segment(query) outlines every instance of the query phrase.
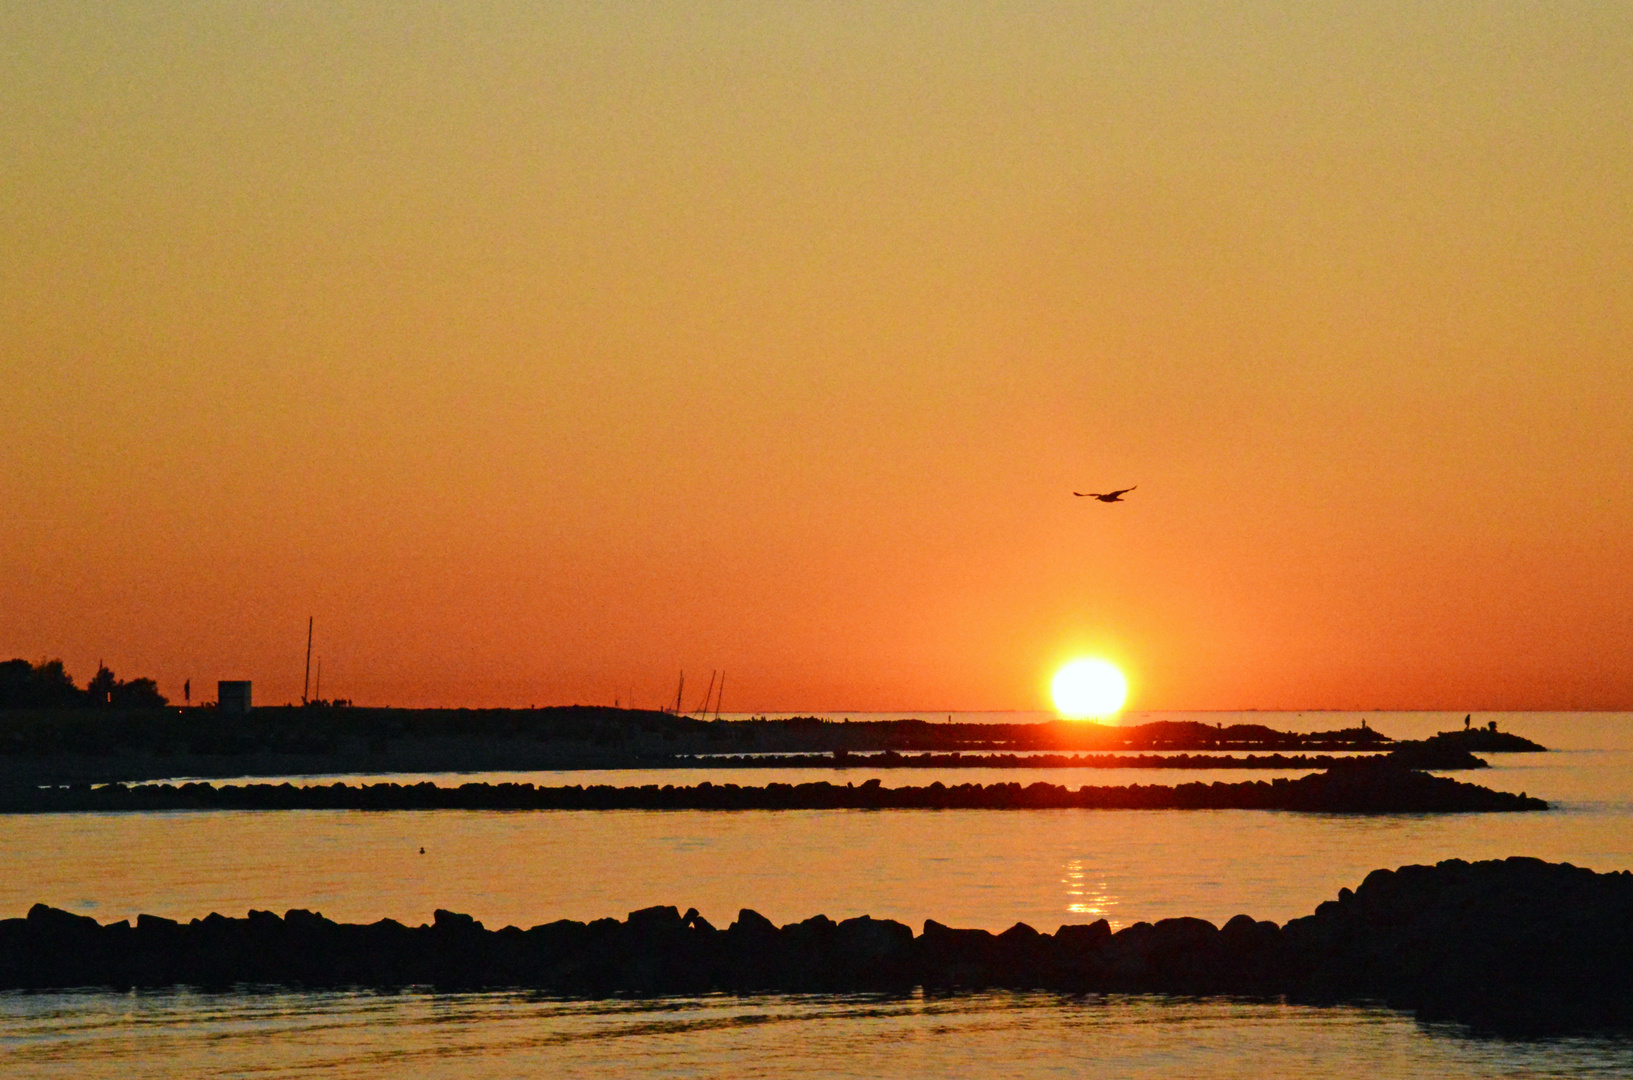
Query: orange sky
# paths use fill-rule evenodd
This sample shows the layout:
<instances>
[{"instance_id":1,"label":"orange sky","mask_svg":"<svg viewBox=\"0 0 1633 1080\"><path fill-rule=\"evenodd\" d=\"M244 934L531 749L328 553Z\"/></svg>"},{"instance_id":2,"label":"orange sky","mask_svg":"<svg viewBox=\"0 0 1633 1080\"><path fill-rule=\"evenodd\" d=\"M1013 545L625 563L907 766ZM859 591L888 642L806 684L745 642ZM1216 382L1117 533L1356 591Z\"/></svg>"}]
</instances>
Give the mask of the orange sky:
<instances>
[{"instance_id":1,"label":"orange sky","mask_svg":"<svg viewBox=\"0 0 1633 1080\"><path fill-rule=\"evenodd\" d=\"M1133 708L1633 708L1633 7L1623 4L1326 4L324 3L51 3L0 8L0 499L0 653L155 676L165 692L250 677L263 704L299 696L306 616L316 615L325 693L374 704L656 703L724 667L727 710L1042 708L1052 667L1082 650L1111 656L1130 673ZM1116 507L1072 498L1070 491L1140 485Z\"/></svg>"}]
</instances>

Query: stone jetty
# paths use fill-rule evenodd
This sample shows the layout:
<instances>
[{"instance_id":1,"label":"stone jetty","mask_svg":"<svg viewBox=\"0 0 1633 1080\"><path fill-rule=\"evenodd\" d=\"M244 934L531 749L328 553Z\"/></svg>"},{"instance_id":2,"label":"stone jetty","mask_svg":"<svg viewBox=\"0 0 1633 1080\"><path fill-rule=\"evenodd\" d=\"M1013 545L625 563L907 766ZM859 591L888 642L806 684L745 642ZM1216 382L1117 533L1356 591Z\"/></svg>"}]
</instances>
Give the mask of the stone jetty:
<instances>
[{"instance_id":1,"label":"stone jetty","mask_svg":"<svg viewBox=\"0 0 1633 1080\"><path fill-rule=\"evenodd\" d=\"M1323 772L1296 779L1150 785L1065 787L1041 782L884 787L878 779L841 785L825 782L747 786L731 784L542 787L527 783L471 783L455 786L395 783L307 785L205 783L12 788L0 791L0 813L176 810L269 810L333 809L378 811L438 809L516 810L705 810L720 811L837 809L878 810L929 809L1035 810L1046 809L1241 809L1341 813L1425 813L1538 811L1549 809L1545 800L1439 777L1383 757L1347 760Z\"/></svg>"},{"instance_id":2,"label":"stone jetty","mask_svg":"<svg viewBox=\"0 0 1633 1080\"><path fill-rule=\"evenodd\" d=\"M891 750L860 755L841 750L823 754L702 755L675 758L667 767L766 769L784 768L947 769L974 768L1003 769L1067 769L1320 770L1343 766L1357 760L1357 756L1270 753L1241 755L1196 753L1140 754L1115 753L1091 754L925 752L905 755ZM1414 742L1397 744L1388 753L1370 755L1405 767L1441 771L1456 771L1488 768L1490 764L1459 744Z\"/></svg>"},{"instance_id":3,"label":"stone jetty","mask_svg":"<svg viewBox=\"0 0 1633 1080\"><path fill-rule=\"evenodd\" d=\"M431 924L412 927L387 919L367 925L337 923L304 909L227 918L217 914L183 923L147 915L103 925L88 917L36 904L25 917L0 921L0 988L291 985L305 987L529 988L565 995L908 991L1008 988L1078 993L1233 994L1311 1002L1380 1001L1430 1019L1453 1019L1496 1031L1534 1033L1633 1026L1633 876L1517 858L1374 871L1356 888L1281 926L1240 914L1219 926L1200 918L1171 918L1112 929L1105 920L1043 932L1020 923L999 934L926 921L919 935L900 922L862 917L836 921L820 915L782 927L746 908L724 929L691 910L656 907L587 923L563 920L533 927L490 930L469 916L438 910Z\"/></svg>"}]
</instances>

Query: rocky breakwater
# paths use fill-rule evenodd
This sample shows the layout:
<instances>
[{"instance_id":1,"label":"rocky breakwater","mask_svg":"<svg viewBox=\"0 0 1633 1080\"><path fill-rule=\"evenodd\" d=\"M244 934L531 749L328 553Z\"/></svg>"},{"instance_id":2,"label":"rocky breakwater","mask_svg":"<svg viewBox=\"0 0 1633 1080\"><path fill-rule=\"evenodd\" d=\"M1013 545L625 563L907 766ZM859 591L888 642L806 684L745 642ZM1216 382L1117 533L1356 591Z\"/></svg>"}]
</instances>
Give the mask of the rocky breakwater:
<instances>
[{"instance_id":1,"label":"rocky breakwater","mask_svg":"<svg viewBox=\"0 0 1633 1080\"><path fill-rule=\"evenodd\" d=\"M1150 785L1065 787L1041 782L884 787L878 779L841 785L825 782L747 786L732 784L538 787L528 783L472 783L449 788L433 784L215 785L207 783L14 788L0 793L0 813L174 810L277 810L332 809L376 811L441 809L514 810L708 810L717 811L842 809L872 810L933 809L1033 810L1046 809L1240 809L1346 813L1421 813L1538 811L1549 809L1546 801L1436 776L1385 757L1348 760L1320 773L1296 779Z\"/></svg>"},{"instance_id":2,"label":"rocky breakwater","mask_svg":"<svg viewBox=\"0 0 1633 1080\"><path fill-rule=\"evenodd\" d=\"M526 987L570 995L760 992L952 990L1000 987L1059 991L1254 995L1317 1002L1377 1000L1436 1019L1454 1019L1497 1030L1532 1033L1633 1025L1633 877L1522 858L1473 863L1459 860L1373 872L1355 889L1282 926L1240 915L1219 926L1200 918L1175 918L1112 929L1105 920L1044 933L1020 923L999 934L926 922L919 936L899 922L861 917L838 922L821 915L782 927L746 908L723 930L693 911L657 906L614 919L489 930L469 916L438 910L432 924L410 927L389 919L366 925L338 924L309 911L253 912L241 920L216 914L184 923L149 916L107 924L38 904L22 919L0 920L0 988L264 984L384 987Z\"/></svg>"},{"instance_id":3,"label":"rocky breakwater","mask_svg":"<svg viewBox=\"0 0 1633 1080\"><path fill-rule=\"evenodd\" d=\"M1372 872L1352 893L1348 888L1309 915L1282 926L1275 962L1283 992L1312 1001L1370 997L1416 1011L1420 1017L1454 1019L1513 1033L1538 1033L1592 1027L1633 1028L1633 875L1626 871L1601 874L1575 866L1519 857L1471 864L1461 860Z\"/></svg>"},{"instance_id":4,"label":"rocky breakwater","mask_svg":"<svg viewBox=\"0 0 1633 1080\"><path fill-rule=\"evenodd\" d=\"M1328 754L1250 754L1243 756L1207 753L1139 754L1114 753L1090 754L925 752L905 755L890 750L862 755L838 750L827 754L715 755L678 756L669 763L674 767L766 769L770 768L943 769L976 768L1024 769L1092 768L1097 769L1191 769L1314 770L1345 766L1359 759ZM1386 753L1367 754L1368 759L1382 759L1406 768L1447 771L1489 768L1488 763L1460 745L1398 742Z\"/></svg>"}]
</instances>

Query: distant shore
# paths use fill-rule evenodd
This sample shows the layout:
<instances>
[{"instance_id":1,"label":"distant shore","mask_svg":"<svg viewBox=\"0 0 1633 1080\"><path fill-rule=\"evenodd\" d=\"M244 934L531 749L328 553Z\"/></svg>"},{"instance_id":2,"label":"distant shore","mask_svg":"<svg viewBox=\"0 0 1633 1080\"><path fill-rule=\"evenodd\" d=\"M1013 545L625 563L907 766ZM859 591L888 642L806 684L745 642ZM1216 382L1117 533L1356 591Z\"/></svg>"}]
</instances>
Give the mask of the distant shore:
<instances>
[{"instance_id":1,"label":"distant shore","mask_svg":"<svg viewBox=\"0 0 1633 1080\"><path fill-rule=\"evenodd\" d=\"M1326 767L1335 755L1414 754L1413 763L1436 769L1478 768L1475 752L1528 752L1544 748L1516 736L1477 727L1407 744L1367 727L1312 733L1281 732L1257 724L1209 725L1193 721L1160 721L1125 727L1077 721L1012 724L933 723L920 720L837 722L809 718L712 721L651 711L572 706L532 710L409 710L318 706L257 709L236 718L209 708L0 710L0 786L148 781L178 777L220 778L266 776L655 768L801 767L848 764L852 755L870 755L865 764L875 768L1285 768ZM1092 754L1101 761L1068 760Z\"/></svg>"}]
</instances>

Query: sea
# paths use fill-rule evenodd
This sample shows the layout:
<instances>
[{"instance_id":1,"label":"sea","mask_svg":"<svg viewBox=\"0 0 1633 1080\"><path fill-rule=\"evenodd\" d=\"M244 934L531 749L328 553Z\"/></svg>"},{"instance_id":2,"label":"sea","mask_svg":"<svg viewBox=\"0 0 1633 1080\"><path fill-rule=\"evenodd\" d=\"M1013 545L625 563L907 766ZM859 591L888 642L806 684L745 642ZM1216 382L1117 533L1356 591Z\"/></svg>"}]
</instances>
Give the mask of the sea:
<instances>
[{"instance_id":1,"label":"sea","mask_svg":"<svg viewBox=\"0 0 1633 1080\"><path fill-rule=\"evenodd\" d=\"M782 924L822 913L1002 930L1020 921L1044 931L1106 917L1114 927L1186 914L1222 923L1239 912L1280 922L1309 912L1377 867L1526 855L1607 871L1633 868L1633 713L1481 713L1470 718L1548 745L1547 754L1486 754L1493 767L1457 778L1550 800L1542 813L1368 816L1250 811L566 811L252 812L0 815L0 917L20 916L37 901L111 921L148 913L180 919L302 907L341 921L428 922L437 907L469 913L491 928L624 914L656 903L695 908L720 927L749 907ZM1242 999L1003 992L565 999L523 992L311 991L246 986L231 990L0 992L0 1075L7 1077L786 1077L1436 1077L1633 1076L1633 1038L1613 1035L1519 1040L1428 1022L1376 1005L1321 1007ZM870 769L865 761L845 766L449 774L389 779L553 784L858 783L877 777L888 787L942 783L1162 784L1304 775L1304 771L1018 769ZM1311 732L1367 724L1399 739L1463 728L1465 713L1246 713L1128 714L1123 723L1182 718ZM1049 714L848 714L828 718L1034 723ZM378 781L384 777L289 777L295 782Z\"/></svg>"}]
</instances>

